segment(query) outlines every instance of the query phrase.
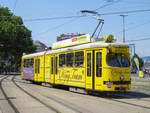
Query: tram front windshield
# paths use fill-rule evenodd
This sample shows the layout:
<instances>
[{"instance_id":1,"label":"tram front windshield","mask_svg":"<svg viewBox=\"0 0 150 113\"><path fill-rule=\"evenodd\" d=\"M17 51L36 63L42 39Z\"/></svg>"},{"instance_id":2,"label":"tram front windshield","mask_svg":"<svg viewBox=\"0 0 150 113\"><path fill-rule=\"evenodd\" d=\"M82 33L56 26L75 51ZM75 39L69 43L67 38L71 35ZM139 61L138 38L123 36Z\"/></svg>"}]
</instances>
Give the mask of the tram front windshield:
<instances>
[{"instance_id":1,"label":"tram front windshield","mask_svg":"<svg viewBox=\"0 0 150 113\"><path fill-rule=\"evenodd\" d=\"M108 54L107 55L107 63L109 66L116 67L129 67L130 66L130 62L129 61L125 55L120 53L110 53Z\"/></svg>"}]
</instances>

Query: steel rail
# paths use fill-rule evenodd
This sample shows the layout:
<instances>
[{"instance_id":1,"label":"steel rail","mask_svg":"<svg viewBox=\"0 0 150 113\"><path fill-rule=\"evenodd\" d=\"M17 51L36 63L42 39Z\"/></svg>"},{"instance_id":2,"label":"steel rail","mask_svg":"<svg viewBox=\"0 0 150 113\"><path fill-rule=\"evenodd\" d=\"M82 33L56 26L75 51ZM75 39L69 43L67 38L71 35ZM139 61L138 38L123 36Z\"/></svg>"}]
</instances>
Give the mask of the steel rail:
<instances>
[{"instance_id":1,"label":"steel rail","mask_svg":"<svg viewBox=\"0 0 150 113\"><path fill-rule=\"evenodd\" d=\"M77 107L80 107L75 105L69 102L68 102L63 99L62 99L55 96L55 97L54 96L53 97L49 95L48 97L47 95L44 94L41 94L43 96L49 99L55 101L56 103L58 103L78 113L82 113L82 111L79 110L79 108L78 109L77 108L75 108L75 106ZM34 90L35 92L40 93ZM22 83L25 83L25 82L22 82ZM29 88L30 88L30 87ZM33 89L32 89L33 90ZM67 103L66 102L67 102ZM68 104L67 104L68 103ZM72 105L72 106L71 106Z\"/></svg>"},{"instance_id":2,"label":"steel rail","mask_svg":"<svg viewBox=\"0 0 150 113\"><path fill-rule=\"evenodd\" d=\"M4 77L6 75L0 75L0 78Z\"/></svg>"},{"instance_id":3,"label":"steel rail","mask_svg":"<svg viewBox=\"0 0 150 113\"><path fill-rule=\"evenodd\" d=\"M115 102L117 102L129 105L141 108L150 109L150 107L145 106L132 103L119 100L115 99L116 98L121 98L119 97L123 98L127 98L127 96L120 95L114 94L116 95L113 95L112 99L111 97L107 97L105 96L101 97L101 98L114 101Z\"/></svg>"},{"instance_id":4,"label":"steel rail","mask_svg":"<svg viewBox=\"0 0 150 113\"><path fill-rule=\"evenodd\" d=\"M11 107L14 111L16 113L20 113L16 107L9 98L6 93L2 85L3 79L4 81L7 77L8 79L8 75L4 77L3 75L4 79L3 77L0 81L0 89L2 92L4 96L4 97L7 101Z\"/></svg>"},{"instance_id":5,"label":"steel rail","mask_svg":"<svg viewBox=\"0 0 150 113\"><path fill-rule=\"evenodd\" d=\"M96 95L94 96L98 96L105 99L110 100L121 103L133 106L147 109L150 109L150 107L145 106L132 103L119 100L118 100L114 98L122 97L120 98L125 98L128 96L118 95L112 95L116 97L111 98L109 96L109 98L105 96L101 97L100 95ZM52 100L65 106L77 112L81 113L81 111L77 110L73 107L68 105L62 101L59 100L61 99L56 99L49 96L43 95L44 96L47 98L51 99Z\"/></svg>"},{"instance_id":6,"label":"steel rail","mask_svg":"<svg viewBox=\"0 0 150 113\"><path fill-rule=\"evenodd\" d=\"M16 83L14 79L15 79L15 76L12 77L12 82L21 90L28 95L37 101L45 106L51 110L52 110L57 113L61 113L61 112L57 110L57 109L47 104L46 103L35 96L28 92Z\"/></svg>"}]
</instances>

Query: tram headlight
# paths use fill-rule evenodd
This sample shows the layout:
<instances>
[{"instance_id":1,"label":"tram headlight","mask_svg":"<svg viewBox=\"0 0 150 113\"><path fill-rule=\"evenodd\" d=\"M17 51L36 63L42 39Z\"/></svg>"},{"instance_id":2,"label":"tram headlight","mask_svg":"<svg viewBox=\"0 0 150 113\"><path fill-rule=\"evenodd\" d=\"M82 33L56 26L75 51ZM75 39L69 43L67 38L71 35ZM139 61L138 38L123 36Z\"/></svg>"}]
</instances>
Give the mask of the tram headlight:
<instances>
[{"instance_id":1,"label":"tram headlight","mask_svg":"<svg viewBox=\"0 0 150 113\"><path fill-rule=\"evenodd\" d=\"M124 80L124 76L120 76L120 80L123 81Z\"/></svg>"}]
</instances>

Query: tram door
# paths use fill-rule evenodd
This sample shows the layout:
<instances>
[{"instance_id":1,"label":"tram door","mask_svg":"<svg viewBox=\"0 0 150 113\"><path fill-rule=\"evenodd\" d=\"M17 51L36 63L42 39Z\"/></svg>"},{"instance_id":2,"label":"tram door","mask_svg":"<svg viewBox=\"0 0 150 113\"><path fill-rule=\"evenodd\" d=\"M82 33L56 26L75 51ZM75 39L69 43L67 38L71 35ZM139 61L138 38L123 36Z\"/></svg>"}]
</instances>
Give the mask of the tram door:
<instances>
[{"instance_id":1,"label":"tram door","mask_svg":"<svg viewBox=\"0 0 150 113\"><path fill-rule=\"evenodd\" d=\"M86 89L93 89L93 85L92 81L93 77L93 54L92 53L94 52L90 51L86 51L86 61L85 66L86 64L85 68L86 66Z\"/></svg>"},{"instance_id":2,"label":"tram door","mask_svg":"<svg viewBox=\"0 0 150 113\"><path fill-rule=\"evenodd\" d=\"M100 90L102 82L101 78L102 80L102 50L95 50L94 57L94 65L95 63L94 68L95 71L94 76L94 81L93 82L95 83L93 83L95 91L96 90Z\"/></svg>"},{"instance_id":3,"label":"tram door","mask_svg":"<svg viewBox=\"0 0 150 113\"><path fill-rule=\"evenodd\" d=\"M58 61L58 57L56 55L52 55L51 58L51 67L50 65L51 69L50 68L51 72L51 76L50 79L52 80L50 80L53 85L55 83L55 79L57 75L58 71L57 73Z\"/></svg>"},{"instance_id":4,"label":"tram door","mask_svg":"<svg viewBox=\"0 0 150 113\"><path fill-rule=\"evenodd\" d=\"M100 50L93 50L91 51L86 51L86 89L99 90L101 86L101 82L102 70L102 51Z\"/></svg>"},{"instance_id":5,"label":"tram door","mask_svg":"<svg viewBox=\"0 0 150 113\"><path fill-rule=\"evenodd\" d=\"M38 81L39 68L39 61L38 57L36 57L34 63L35 61L34 68L34 80L37 81Z\"/></svg>"},{"instance_id":6,"label":"tram door","mask_svg":"<svg viewBox=\"0 0 150 113\"><path fill-rule=\"evenodd\" d=\"M37 58L35 58L34 61L35 62L34 65L34 80L37 81Z\"/></svg>"},{"instance_id":7,"label":"tram door","mask_svg":"<svg viewBox=\"0 0 150 113\"><path fill-rule=\"evenodd\" d=\"M54 83L54 75L55 77L54 68L54 58L56 57L52 56L51 57L51 62L50 71L51 69L50 73L51 71L50 81L53 85Z\"/></svg>"}]
</instances>

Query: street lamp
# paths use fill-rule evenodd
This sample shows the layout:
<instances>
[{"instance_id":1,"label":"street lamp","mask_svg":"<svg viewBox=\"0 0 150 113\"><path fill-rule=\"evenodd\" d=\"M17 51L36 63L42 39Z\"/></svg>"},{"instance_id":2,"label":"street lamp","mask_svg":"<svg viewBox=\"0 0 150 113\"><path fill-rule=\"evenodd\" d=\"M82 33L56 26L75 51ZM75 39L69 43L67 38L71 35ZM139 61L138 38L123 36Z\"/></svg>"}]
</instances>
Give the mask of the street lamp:
<instances>
[{"instance_id":1,"label":"street lamp","mask_svg":"<svg viewBox=\"0 0 150 113\"><path fill-rule=\"evenodd\" d=\"M124 17L123 18L123 41L125 44L125 16L129 16L126 14L121 14L120 16Z\"/></svg>"}]
</instances>

